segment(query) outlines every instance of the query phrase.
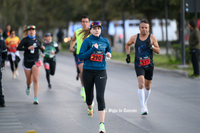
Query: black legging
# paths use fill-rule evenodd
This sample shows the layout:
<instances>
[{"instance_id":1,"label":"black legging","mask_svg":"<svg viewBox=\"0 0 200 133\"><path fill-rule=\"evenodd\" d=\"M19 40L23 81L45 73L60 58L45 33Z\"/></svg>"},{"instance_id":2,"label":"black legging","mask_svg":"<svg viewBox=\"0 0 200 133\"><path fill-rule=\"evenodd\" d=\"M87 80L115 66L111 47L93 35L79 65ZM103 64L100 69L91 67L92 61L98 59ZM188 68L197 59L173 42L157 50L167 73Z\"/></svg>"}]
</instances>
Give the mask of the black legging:
<instances>
[{"instance_id":1,"label":"black legging","mask_svg":"<svg viewBox=\"0 0 200 133\"><path fill-rule=\"evenodd\" d=\"M91 70L83 69L83 80L86 96L86 101L87 105L91 105L94 97L94 93L93 92L94 88L94 84L95 84L96 90L96 97L98 104L98 111L103 111L105 109L105 105L104 96L105 88L107 80L107 77L106 70Z\"/></svg>"},{"instance_id":2,"label":"black legging","mask_svg":"<svg viewBox=\"0 0 200 133\"><path fill-rule=\"evenodd\" d=\"M15 61L12 61L12 57L10 53L8 56L8 60L9 60L12 72L16 69L18 68L18 64L20 60L21 59L17 56L15 57Z\"/></svg>"},{"instance_id":3,"label":"black legging","mask_svg":"<svg viewBox=\"0 0 200 133\"><path fill-rule=\"evenodd\" d=\"M192 49L191 55L191 59L193 67L194 73L192 74L197 75L199 75L199 49Z\"/></svg>"},{"instance_id":4,"label":"black legging","mask_svg":"<svg viewBox=\"0 0 200 133\"><path fill-rule=\"evenodd\" d=\"M50 85L50 75L52 75L52 77L55 73L56 65L56 61L44 61L44 64L47 63L49 64L49 69L46 69L45 67L46 74L46 78L49 85Z\"/></svg>"}]
</instances>

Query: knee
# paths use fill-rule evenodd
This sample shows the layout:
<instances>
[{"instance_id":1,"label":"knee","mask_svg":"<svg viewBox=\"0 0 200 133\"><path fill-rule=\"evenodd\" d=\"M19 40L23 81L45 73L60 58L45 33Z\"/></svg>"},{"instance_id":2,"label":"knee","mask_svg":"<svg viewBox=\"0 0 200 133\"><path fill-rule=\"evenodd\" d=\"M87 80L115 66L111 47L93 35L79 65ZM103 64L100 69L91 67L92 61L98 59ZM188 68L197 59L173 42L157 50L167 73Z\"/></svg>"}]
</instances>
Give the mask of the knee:
<instances>
[{"instance_id":1,"label":"knee","mask_svg":"<svg viewBox=\"0 0 200 133\"><path fill-rule=\"evenodd\" d=\"M98 96L97 94L97 102L100 103L104 102L104 96Z\"/></svg>"},{"instance_id":2,"label":"knee","mask_svg":"<svg viewBox=\"0 0 200 133\"><path fill-rule=\"evenodd\" d=\"M38 83L38 78L34 78L33 76L33 83L36 84Z\"/></svg>"},{"instance_id":3,"label":"knee","mask_svg":"<svg viewBox=\"0 0 200 133\"><path fill-rule=\"evenodd\" d=\"M139 87L138 85L139 89L143 89L145 87L144 83L139 83Z\"/></svg>"},{"instance_id":4,"label":"knee","mask_svg":"<svg viewBox=\"0 0 200 133\"><path fill-rule=\"evenodd\" d=\"M146 90L150 90L151 86L150 84L145 84L145 86Z\"/></svg>"}]
</instances>

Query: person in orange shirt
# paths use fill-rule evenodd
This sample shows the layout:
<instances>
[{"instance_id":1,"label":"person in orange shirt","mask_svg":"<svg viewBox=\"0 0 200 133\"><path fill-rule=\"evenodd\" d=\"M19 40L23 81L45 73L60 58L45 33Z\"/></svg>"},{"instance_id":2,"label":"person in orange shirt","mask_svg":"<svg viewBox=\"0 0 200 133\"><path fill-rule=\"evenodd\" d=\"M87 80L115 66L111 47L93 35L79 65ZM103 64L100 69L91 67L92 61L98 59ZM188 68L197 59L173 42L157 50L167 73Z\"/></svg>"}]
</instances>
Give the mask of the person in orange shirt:
<instances>
[{"instance_id":1,"label":"person in orange shirt","mask_svg":"<svg viewBox=\"0 0 200 133\"><path fill-rule=\"evenodd\" d=\"M10 37L9 37L5 40L6 46L8 49L8 59L10 63L11 70L13 74L12 78L14 78L15 80L16 76L20 75L18 73L17 67L18 69L18 64L20 60L20 56L19 51L17 51L18 44L20 43L20 39L16 36L15 37L15 32L14 30L10 30L12 31L9 33L11 33Z\"/></svg>"}]
</instances>

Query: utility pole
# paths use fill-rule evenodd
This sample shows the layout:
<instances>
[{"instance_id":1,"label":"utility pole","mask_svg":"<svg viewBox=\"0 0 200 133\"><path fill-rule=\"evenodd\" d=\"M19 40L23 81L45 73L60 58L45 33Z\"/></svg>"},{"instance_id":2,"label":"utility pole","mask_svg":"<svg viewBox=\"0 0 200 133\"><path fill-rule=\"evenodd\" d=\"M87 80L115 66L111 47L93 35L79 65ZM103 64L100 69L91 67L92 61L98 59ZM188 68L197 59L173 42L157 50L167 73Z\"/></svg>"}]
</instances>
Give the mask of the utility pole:
<instances>
[{"instance_id":1,"label":"utility pole","mask_svg":"<svg viewBox=\"0 0 200 133\"><path fill-rule=\"evenodd\" d=\"M184 0L181 0L181 37L182 51L181 53L182 57L182 61L181 59L182 65L185 65L185 51L184 36L184 31L185 17L185 10L184 6L185 8L184 4L185 4Z\"/></svg>"},{"instance_id":2,"label":"utility pole","mask_svg":"<svg viewBox=\"0 0 200 133\"><path fill-rule=\"evenodd\" d=\"M24 0L24 22L26 26L27 24L27 0Z\"/></svg>"},{"instance_id":3,"label":"utility pole","mask_svg":"<svg viewBox=\"0 0 200 133\"><path fill-rule=\"evenodd\" d=\"M102 34L105 38L105 29L106 31L105 27L106 29L105 24L105 9L104 0L101 0L102 4L101 2L102 8L102 28L103 26L102 30Z\"/></svg>"},{"instance_id":4,"label":"utility pole","mask_svg":"<svg viewBox=\"0 0 200 133\"><path fill-rule=\"evenodd\" d=\"M125 13L126 12L122 11L122 15L123 25L123 51L125 54L125 46L126 40L125 27Z\"/></svg>"},{"instance_id":5,"label":"utility pole","mask_svg":"<svg viewBox=\"0 0 200 133\"><path fill-rule=\"evenodd\" d=\"M169 1L165 0L165 19L166 33L166 43L165 41L166 47L166 53L168 56L168 20L167 22L168 18L168 2Z\"/></svg>"}]
</instances>

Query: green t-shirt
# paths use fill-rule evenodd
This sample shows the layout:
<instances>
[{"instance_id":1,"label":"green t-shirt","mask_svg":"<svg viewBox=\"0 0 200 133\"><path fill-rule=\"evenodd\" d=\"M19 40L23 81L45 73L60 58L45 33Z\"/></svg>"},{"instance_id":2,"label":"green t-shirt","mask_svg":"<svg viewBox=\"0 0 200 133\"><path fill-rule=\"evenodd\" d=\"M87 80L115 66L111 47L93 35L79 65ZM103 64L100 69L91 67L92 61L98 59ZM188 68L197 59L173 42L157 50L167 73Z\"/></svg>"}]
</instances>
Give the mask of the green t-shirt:
<instances>
[{"instance_id":1,"label":"green t-shirt","mask_svg":"<svg viewBox=\"0 0 200 133\"><path fill-rule=\"evenodd\" d=\"M44 59L47 58L51 58L55 59L55 54L51 54L51 51L54 51L55 53L56 49L55 47L58 47L58 44L57 43L52 41L51 43L44 43L43 46L45 47L44 54Z\"/></svg>"}]
</instances>

